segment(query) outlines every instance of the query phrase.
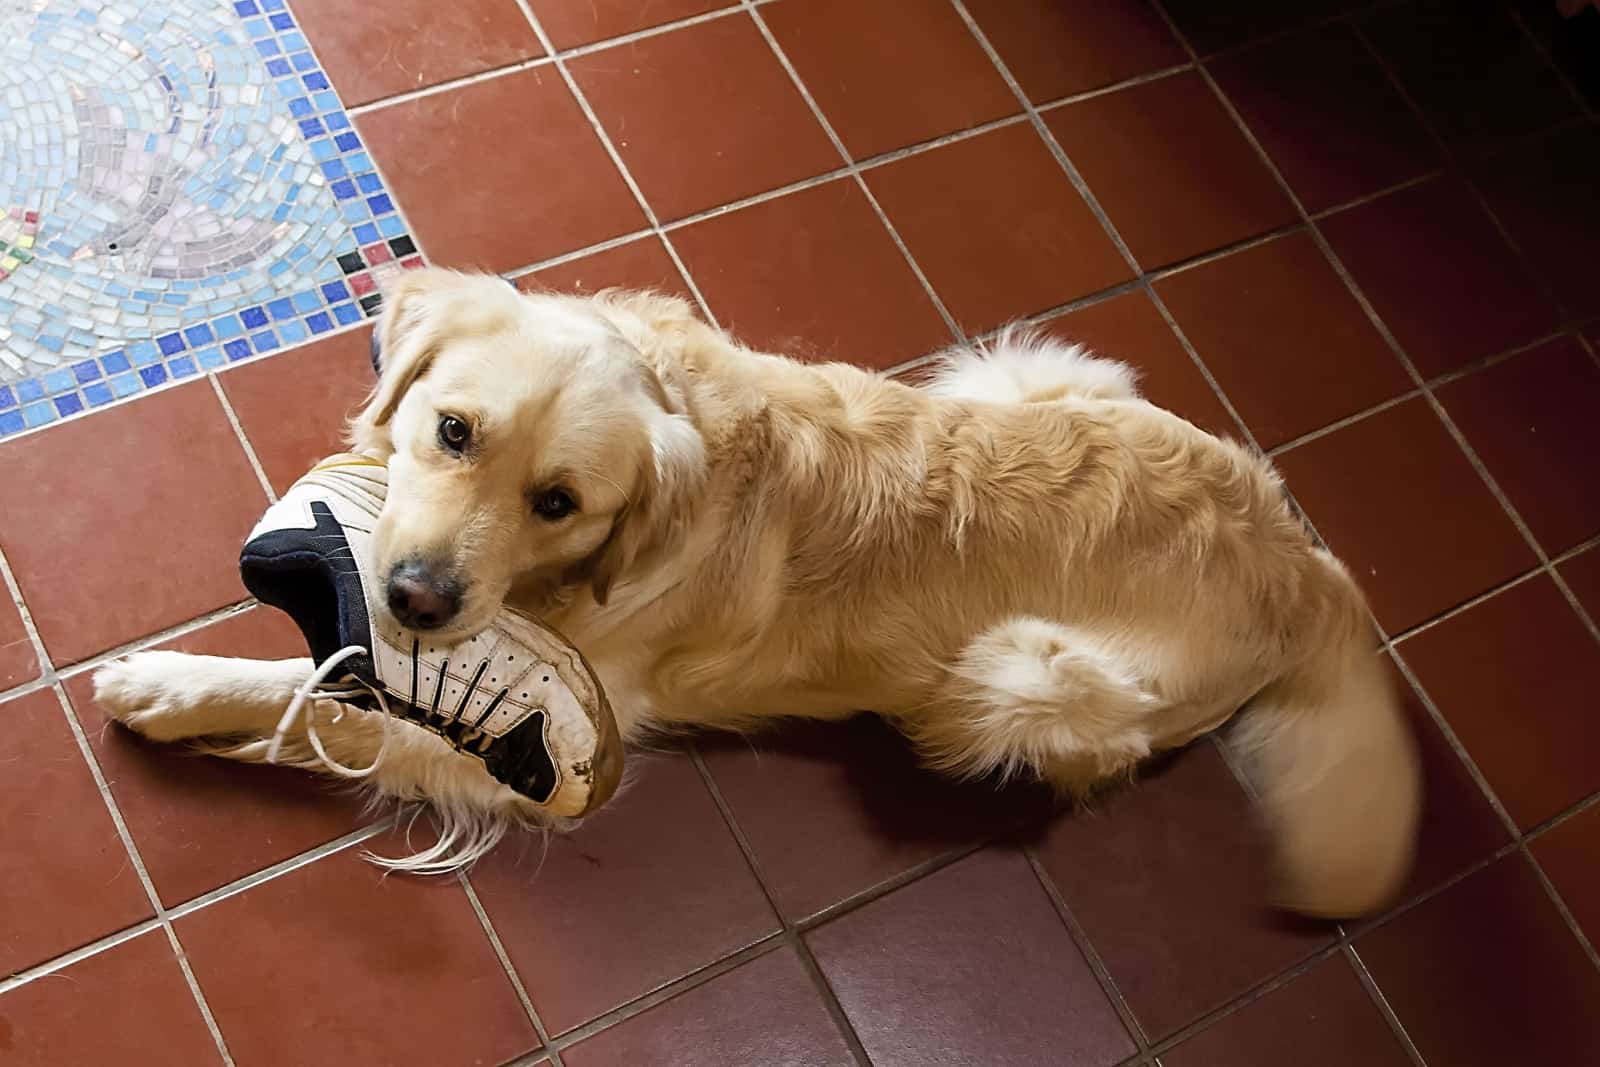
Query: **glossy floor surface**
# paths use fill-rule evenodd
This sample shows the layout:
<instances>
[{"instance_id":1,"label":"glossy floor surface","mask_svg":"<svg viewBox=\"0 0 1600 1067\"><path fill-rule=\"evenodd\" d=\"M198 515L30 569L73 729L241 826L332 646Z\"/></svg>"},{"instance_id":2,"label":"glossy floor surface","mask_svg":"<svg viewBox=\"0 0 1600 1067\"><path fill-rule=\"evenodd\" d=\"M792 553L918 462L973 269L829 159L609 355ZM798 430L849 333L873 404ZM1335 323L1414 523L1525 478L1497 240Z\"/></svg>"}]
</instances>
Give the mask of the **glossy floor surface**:
<instances>
[{"instance_id":1,"label":"glossy floor surface","mask_svg":"<svg viewBox=\"0 0 1600 1067\"><path fill-rule=\"evenodd\" d=\"M1543 4L988 0L604 0L0 2L0 542L7 588L0 615L0 1064L773 1064L1570 1065L1600 1057L1600 548L1600 130L1570 33ZM337 443L340 420L370 387L367 330L382 273L419 258L565 289L647 284L682 293L752 344L914 376L924 355L1022 317L1138 366L1152 399L1272 454L1309 521L1363 581L1423 746L1429 780L1422 858L1402 901L1386 916L1346 926L1293 922L1262 908L1263 852L1244 794L1209 741L1166 761L1086 813L1061 814L1029 787L954 786L920 771L894 735L871 719L639 754L639 783L570 838L512 841L462 879L384 878L361 854L404 850L404 827L311 777L196 758L109 729L87 675L105 657L148 644L265 657L299 652L293 629L247 599L232 566L239 542L272 495Z\"/></svg>"}]
</instances>

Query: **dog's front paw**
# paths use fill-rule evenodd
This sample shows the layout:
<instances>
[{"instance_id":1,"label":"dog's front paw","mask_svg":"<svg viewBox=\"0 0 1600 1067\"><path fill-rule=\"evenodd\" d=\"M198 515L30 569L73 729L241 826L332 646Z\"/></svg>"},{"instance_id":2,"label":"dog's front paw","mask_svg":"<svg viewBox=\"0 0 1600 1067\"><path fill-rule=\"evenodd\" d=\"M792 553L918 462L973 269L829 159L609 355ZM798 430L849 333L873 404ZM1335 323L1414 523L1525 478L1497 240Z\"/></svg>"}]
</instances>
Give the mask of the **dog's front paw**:
<instances>
[{"instance_id":1,"label":"dog's front paw","mask_svg":"<svg viewBox=\"0 0 1600 1067\"><path fill-rule=\"evenodd\" d=\"M147 651L133 654L100 667L93 674L95 700L110 716L130 728L155 740L173 740L202 734L194 701L185 697L185 680L191 673L185 666L193 657L174 651Z\"/></svg>"}]
</instances>

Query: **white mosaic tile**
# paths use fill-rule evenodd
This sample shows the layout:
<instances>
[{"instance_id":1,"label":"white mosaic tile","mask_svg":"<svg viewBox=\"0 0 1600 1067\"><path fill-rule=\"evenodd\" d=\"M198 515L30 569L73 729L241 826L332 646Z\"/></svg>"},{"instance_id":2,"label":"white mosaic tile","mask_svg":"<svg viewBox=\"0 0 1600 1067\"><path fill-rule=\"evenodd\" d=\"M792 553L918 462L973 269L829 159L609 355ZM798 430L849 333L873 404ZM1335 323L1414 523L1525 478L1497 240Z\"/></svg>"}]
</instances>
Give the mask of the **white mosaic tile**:
<instances>
[{"instance_id":1,"label":"white mosaic tile","mask_svg":"<svg viewBox=\"0 0 1600 1067\"><path fill-rule=\"evenodd\" d=\"M419 264L421 258L356 131L283 0L0 0L0 419L0 437L51 422L227 363L291 345L375 313L378 302L374 273Z\"/></svg>"}]
</instances>

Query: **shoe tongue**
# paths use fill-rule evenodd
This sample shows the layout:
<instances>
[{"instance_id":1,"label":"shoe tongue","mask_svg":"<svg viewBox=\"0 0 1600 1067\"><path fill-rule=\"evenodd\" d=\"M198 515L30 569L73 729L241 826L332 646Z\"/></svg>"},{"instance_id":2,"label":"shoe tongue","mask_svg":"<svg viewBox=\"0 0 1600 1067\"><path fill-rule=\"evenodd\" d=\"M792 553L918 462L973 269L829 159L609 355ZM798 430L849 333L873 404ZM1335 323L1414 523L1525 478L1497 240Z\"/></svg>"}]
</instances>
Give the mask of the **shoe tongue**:
<instances>
[{"instance_id":1,"label":"shoe tongue","mask_svg":"<svg viewBox=\"0 0 1600 1067\"><path fill-rule=\"evenodd\" d=\"M240 556L240 573L246 588L262 602L286 612L301 630L313 658L320 663L341 649L355 644L368 652L345 661L348 671L365 681L375 677L371 654L373 637L362 576L344 530L325 501L314 500L308 505L314 524L310 529L289 525L260 533L245 544Z\"/></svg>"}]
</instances>

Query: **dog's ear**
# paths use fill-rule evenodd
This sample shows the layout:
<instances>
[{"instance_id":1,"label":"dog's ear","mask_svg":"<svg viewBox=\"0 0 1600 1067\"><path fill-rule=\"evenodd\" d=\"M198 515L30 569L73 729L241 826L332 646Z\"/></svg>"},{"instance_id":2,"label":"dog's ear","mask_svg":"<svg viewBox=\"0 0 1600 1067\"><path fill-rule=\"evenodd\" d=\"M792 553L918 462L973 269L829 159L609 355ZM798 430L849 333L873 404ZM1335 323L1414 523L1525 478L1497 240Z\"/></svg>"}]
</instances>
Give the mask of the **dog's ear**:
<instances>
[{"instance_id":1,"label":"dog's ear","mask_svg":"<svg viewBox=\"0 0 1600 1067\"><path fill-rule=\"evenodd\" d=\"M503 321L506 297L516 291L494 276L473 276L436 268L423 268L401 272L383 289L383 310L373 335L373 361L380 377L362 410L351 423L349 438L359 447L371 446L379 431L387 426L407 391L429 368L438 353L440 326L448 322L452 333L486 331Z\"/></svg>"},{"instance_id":2,"label":"dog's ear","mask_svg":"<svg viewBox=\"0 0 1600 1067\"><path fill-rule=\"evenodd\" d=\"M646 370L652 411L647 421L650 445L649 453L644 458L633 497L616 518L608 536L597 551L581 563L569 577L588 580L597 604L606 605L612 586L638 559L668 549L687 527L707 471L704 440L685 412L671 410L667 395L655 375Z\"/></svg>"}]
</instances>

